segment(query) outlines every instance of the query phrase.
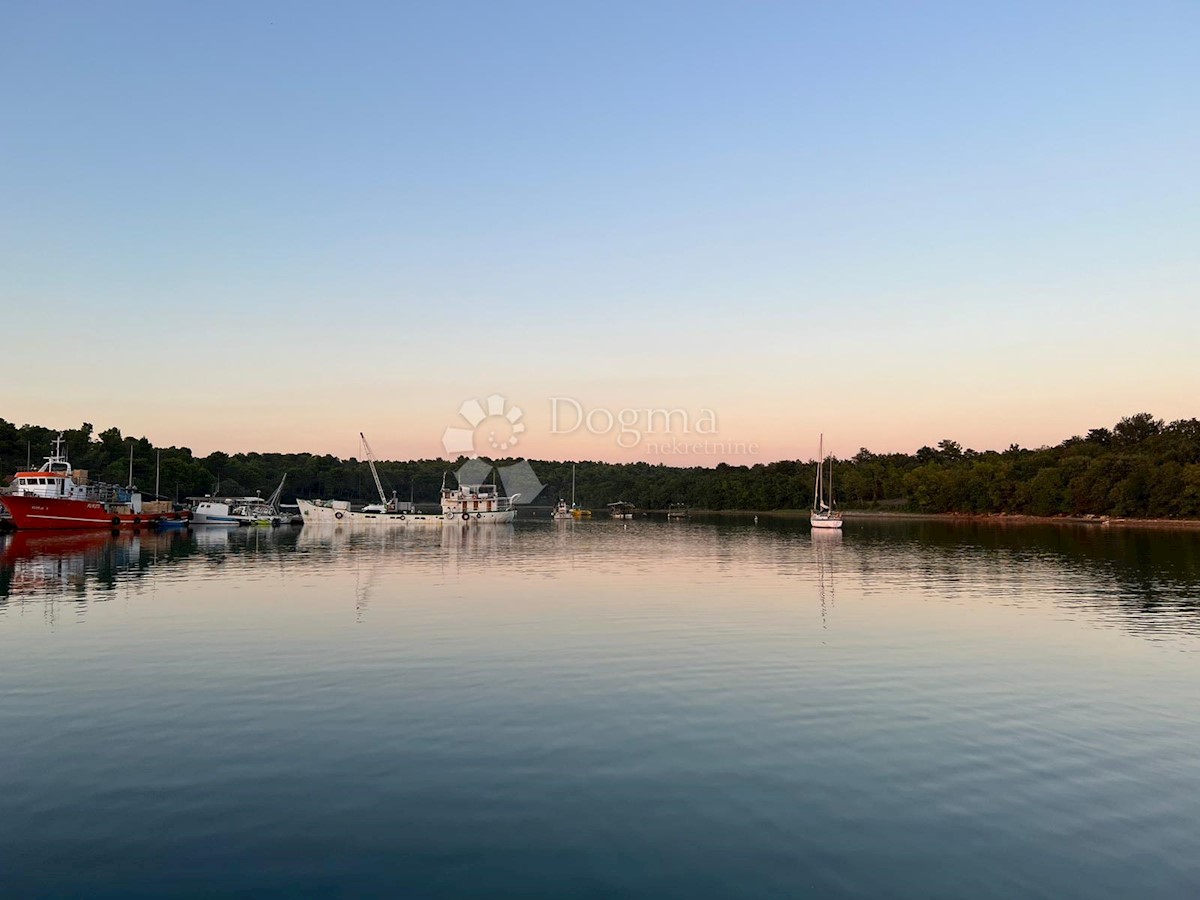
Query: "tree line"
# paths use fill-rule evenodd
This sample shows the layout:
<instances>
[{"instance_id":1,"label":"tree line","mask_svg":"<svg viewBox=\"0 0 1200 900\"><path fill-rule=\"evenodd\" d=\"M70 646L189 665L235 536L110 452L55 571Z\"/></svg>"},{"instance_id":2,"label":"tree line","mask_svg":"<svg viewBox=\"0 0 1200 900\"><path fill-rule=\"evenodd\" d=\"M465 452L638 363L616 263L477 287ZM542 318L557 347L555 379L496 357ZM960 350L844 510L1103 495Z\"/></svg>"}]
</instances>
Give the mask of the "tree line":
<instances>
[{"instance_id":1,"label":"tree line","mask_svg":"<svg viewBox=\"0 0 1200 900\"><path fill-rule=\"evenodd\" d=\"M834 459L835 497L840 507L932 512L1200 518L1200 419L1167 422L1140 412L1050 447L975 451L948 438L912 453L875 454L864 448L850 459ZM134 485L153 493L158 459L159 494L171 500L210 494L235 495L268 494L287 472L284 498L376 499L374 484L365 461L305 453L214 453L198 458L186 447L158 447L112 428L96 433L90 423L63 432L73 466L88 470L92 479L127 485L132 451ZM815 460L787 460L750 466L676 467L660 464L577 461L577 499L581 506L598 508L620 499L644 509L664 509L673 502L707 510L770 510L807 508L812 500ZM422 504L436 503L444 475L454 485L453 471L466 460L379 461L378 468L387 493ZM6 479L29 460L36 468L58 431L35 425L17 426L0 418L0 469ZM529 461L545 488L535 502L548 505L570 494L572 461Z\"/></svg>"}]
</instances>

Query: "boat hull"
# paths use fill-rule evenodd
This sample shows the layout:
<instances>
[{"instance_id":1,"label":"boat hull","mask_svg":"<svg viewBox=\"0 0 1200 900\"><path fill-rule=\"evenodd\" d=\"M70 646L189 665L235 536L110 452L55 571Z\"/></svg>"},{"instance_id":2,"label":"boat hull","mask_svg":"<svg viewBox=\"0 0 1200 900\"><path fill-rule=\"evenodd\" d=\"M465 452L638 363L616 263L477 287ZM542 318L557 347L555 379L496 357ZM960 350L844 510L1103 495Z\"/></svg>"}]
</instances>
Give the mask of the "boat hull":
<instances>
[{"instance_id":1,"label":"boat hull","mask_svg":"<svg viewBox=\"0 0 1200 900\"><path fill-rule=\"evenodd\" d=\"M112 513L103 503L90 501L60 498L49 498L27 495L2 495L0 500L11 516L12 525L19 530L53 530L99 528L129 528L152 527L159 519L176 517L157 514Z\"/></svg>"},{"instance_id":2,"label":"boat hull","mask_svg":"<svg viewBox=\"0 0 1200 900\"><path fill-rule=\"evenodd\" d=\"M305 524L336 525L360 525L375 528L446 527L468 527L476 525L512 523L516 515L516 510L496 511L481 511L464 514L380 513L367 513L345 509L339 509L297 498L302 519Z\"/></svg>"},{"instance_id":3,"label":"boat hull","mask_svg":"<svg viewBox=\"0 0 1200 900\"><path fill-rule=\"evenodd\" d=\"M831 517L817 514L811 515L811 527L815 529L841 529L843 520L839 517Z\"/></svg>"}]
</instances>

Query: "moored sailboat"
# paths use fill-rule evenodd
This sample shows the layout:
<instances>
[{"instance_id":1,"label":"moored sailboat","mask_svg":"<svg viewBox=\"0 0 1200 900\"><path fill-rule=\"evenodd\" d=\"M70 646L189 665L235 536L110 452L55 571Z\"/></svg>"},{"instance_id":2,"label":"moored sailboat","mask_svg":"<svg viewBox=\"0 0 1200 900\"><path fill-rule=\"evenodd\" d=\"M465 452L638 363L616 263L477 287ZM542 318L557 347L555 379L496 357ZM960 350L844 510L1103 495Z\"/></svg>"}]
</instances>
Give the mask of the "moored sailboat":
<instances>
[{"instance_id":1,"label":"moored sailboat","mask_svg":"<svg viewBox=\"0 0 1200 900\"><path fill-rule=\"evenodd\" d=\"M816 467L816 474L813 506L810 517L811 526L815 528L838 529L842 527L842 514L834 509L832 455L829 459L829 474L828 478L829 494L829 499L826 503L824 491L824 470L823 433L820 438L819 451Z\"/></svg>"}]
</instances>

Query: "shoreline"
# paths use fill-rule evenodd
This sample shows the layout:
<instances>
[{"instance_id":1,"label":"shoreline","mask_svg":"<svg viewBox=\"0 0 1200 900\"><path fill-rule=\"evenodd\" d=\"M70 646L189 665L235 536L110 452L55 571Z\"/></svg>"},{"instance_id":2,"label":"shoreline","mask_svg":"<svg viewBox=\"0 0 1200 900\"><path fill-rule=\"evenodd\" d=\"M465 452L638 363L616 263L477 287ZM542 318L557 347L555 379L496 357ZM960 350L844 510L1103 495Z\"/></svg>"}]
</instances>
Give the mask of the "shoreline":
<instances>
[{"instance_id":1,"label":"shoreline","mask_svg":"<svg viewBox=\"0 0 1200 900\"><path fill-rule=\"evenodd\" d=\"M1149 519L1108 516L1038 516L1026 514L991 513L928 513L856 510L842 510L843 518L848 521L891 520L906 520L973 524L1086 526L1090 527L1183 530L1200 530L1200 519ZM809 510L689 510L690 515L698 517L746 517L761 516L785 519L809 519Z\"/></svg>"}]
</instances>

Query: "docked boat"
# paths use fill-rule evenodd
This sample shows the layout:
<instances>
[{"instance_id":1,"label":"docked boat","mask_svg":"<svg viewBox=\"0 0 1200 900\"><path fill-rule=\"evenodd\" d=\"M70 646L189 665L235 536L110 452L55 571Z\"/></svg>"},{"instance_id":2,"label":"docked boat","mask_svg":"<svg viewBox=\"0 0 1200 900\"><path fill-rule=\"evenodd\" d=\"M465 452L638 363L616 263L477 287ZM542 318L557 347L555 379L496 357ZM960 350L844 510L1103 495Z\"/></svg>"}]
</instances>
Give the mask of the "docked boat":
<instances>
[{"instance_id":1,"label":"docked boat","mask_svg":"<svg viewBox=\"0 0 1200 900\"><path fill-rule=\"evenodd\" d=\"M232 515L232 498L197 497L188 499L192 502L191 524L199 526L238 526L238 521Z\"/></svg>"},{"instance_id":2,"label":"docked boat","mask_svg":"<svg viewBox=\"0 0 1200 900\"><path fill-rule=\"evenodd\" d=\"M376 504L356 509L348 500L308 500L297 497L297 503L302 521L306 525L364 525L379 527L442 526L444 517L439 514L418 513L411 510L390 510L385 507L381 512Z\"/></svg>"},{"instance_id":3,"label":"docked boat","mask_svg":"<svg viewBox=\"0 0 1200 900\"><path fill-rule=\"evenodd\" d=\"M669 504L666 515L668 519L682 519L689 518L690 514L687 504L676 502Z\"/></svg>"},{"instance_id":4,"label":"docked boat","mask_svg":"<svg viewBox=\"0 0 1200 900\"><path fill-rule=\"evenodd\" d=\"M635 508L634 504L622 501L616 501L607 505L611 519L633 519Z\"/></svg>"},{"instance_id":5,"label":"docked boat","mask_svg":"<svg viewBox=\"0 0 1200 900\"><path fill-rule=\"evenodd\" d=\"M241 502L234 504L229 515L240 525L254 525L277 526L281 524L283 519L280 509L280 500L287 473L284 473L280 483L269 498L265 500L261 497L243 498Z\"/></svg>"},{"instance_id":6,"label":"docked boat","mask_svg":"<svg viewBox=\"0 0 1200 900\"><path fill-rule=\"evenodd\" d=\"M572 518L572 510L565 500L560 498L557 504L553 509L551 513L552 519L559 520L566 520Z\"/></svg>"},{"instance_id":7,"label":"docked boat","mask_svg":"<svg viewBox=\"0 0 1200 900\"><path fill-rule=\"evenodd\" d=\"M283 513L279 502L286 473L270 498L263 498L259 495L238 497L228 496L216 496L192 497L188 498L192 506L191 524L201 526L227 526L278 525L290 521L290 516Z\"/></svg>"},{"instance_id":8,"label":"docked boat","mask_svg":"<svg viewBox=\"0 0 1200 900\"><path fill-rule=\"evenodd\" d=\"M0 495L0 502L8 512L13 527L20 530L55 530L59 529L149 527L162 518L186 518L186 514L175 512L167 501L143 500L142 494L133 488L89 481L87 471L72 469L61 432L53 443L52 455L36 471L21 471L16 473L6 493Z\"/></svg>"},{"instance_id":9,"label":"docked boat","mask_svg":"<svg viewBox=\"0 0 1200 900\"><path fill-rule=\"evenodd\" d=\"M360 434L380 502L355 509L348 500L308 500L296 498L304 524L361 525L376 527L405 527L510 523L516 516L515 503L521 495L501 496L495 484L469 484L450 489L443 478L440 500L441 514L417 512L411 503L402 503L393 495L390 499L386 497L373 454L364 436Z\"/></svg>"},{"instance_id":10,"label":"docked boat","mask_svg":"<svg viewBox=\"0 0 1200 900\"><path fill-rule=\"evenodd\" d=\"M444 520L448 523L460 522L464 525L477 524L500 524L512 522L516 516L515 504L522 494L518 493L508 496L500 495L496 484L460 484L458 488L447 488L444 482L441 491L441 507Z\"/></svg>"},{"instance_id":11,"label":"docked boat","mask_svg":"<svg viewBox=\"0 0 1200 900\"><path fill-rule=\"evenodd\" d=\"M842 514L834 509L833 488L833 470L832 455L828 461L828 502L826 502L824 488L824 479L825 458L823 450L823 433L820 439L815 482L813 507L810 516L810 520L812 528L833 529L840 529L842 525Z\"/></svg>"},{"instance_id":12,"label":"docked boat","mask_svg":"<svg viewBox=\"0 0 1200 900\"><path fill-rule=\"evenodd\" d=\"M570 516L576 519L587 518L591 518L592 514L592 510L579 507L576 502L576 495L575 490L576 486L575 469L575 464L572 464L572 482L571 503L569 511Z\"/></svg>"},{"instance_id":13,"label":"docked boat","mask_svg":"<svg viewBox=\"0 0 1200 900\"><path fill-rule=\"evenodd\" d=\"M296 498L304 524L345 525L361 525L375 527L405 527L498 524L512 522L516 515L515 503L520 495L502 496L494 484L462 485L456 488L443 487L441 493L441 514L422 513L407 509L388 509L386 503L382 512L376 504L356 509L348 500L308 500Z\"/></svg>"}]
</instances>

